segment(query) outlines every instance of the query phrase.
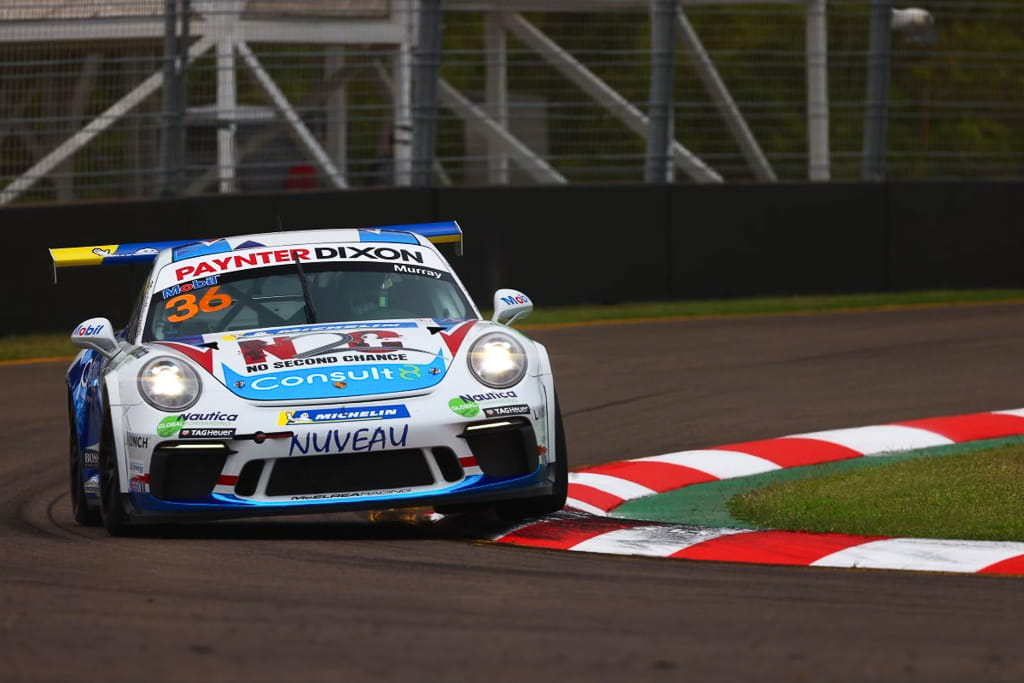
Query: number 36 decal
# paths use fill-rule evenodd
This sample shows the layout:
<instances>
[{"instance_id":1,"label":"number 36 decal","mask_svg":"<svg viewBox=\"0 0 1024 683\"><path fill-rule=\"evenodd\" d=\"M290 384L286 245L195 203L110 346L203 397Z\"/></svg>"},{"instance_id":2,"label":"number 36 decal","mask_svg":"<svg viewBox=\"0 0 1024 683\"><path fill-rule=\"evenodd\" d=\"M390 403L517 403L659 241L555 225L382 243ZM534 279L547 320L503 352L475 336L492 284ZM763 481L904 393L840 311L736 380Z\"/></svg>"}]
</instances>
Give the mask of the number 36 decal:
<instances>
[{"instance_id":1,"label":"number 36 decal","mask_svg":"<svg viewBox=\"0 0 1024 683\"><path fill-rule=\"evenodd\" d=\"M201 299L197 300L194 294L184 294L171 298L166 303L164 307L168 310L174 309L174 313L167 316L168 321L174 323L185 321L190 319L201 312L208 313L221 310L233 304L233 300L228 294L218 294L219 286L212 286L205 291Z\"/></svg>"}]
</instances>

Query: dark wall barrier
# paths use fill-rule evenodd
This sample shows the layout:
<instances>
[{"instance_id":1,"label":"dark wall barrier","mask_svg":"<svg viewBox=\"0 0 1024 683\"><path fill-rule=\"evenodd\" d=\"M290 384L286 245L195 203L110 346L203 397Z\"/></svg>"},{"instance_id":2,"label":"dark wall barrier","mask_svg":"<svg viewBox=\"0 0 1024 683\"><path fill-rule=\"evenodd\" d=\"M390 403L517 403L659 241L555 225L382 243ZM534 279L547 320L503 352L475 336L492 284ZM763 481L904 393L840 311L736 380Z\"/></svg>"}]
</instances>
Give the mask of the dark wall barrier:
<instances>
[{"instance_id":1,"label":"dark wall barrier","mask_svg":"<svg viewBox=\"0 0 1024 683\"><path fill-rule=\"evenodd\" d=\"M671 211L672 297L679 299L712 298L764 295L865 292L885 290L886 252L884 210L884 186L868 184L825 184L817 185L752 185L747 187L719 186L714 187L680 186L673 190Z\"/></svg>"},{"instance_id":2,"label":"dark wall barrier","mask_svg":"<svg viewBox=\"0 0 1024 683\"><path fill-rule=\"evenodd\" d=\"M978 182L974 183L810 184L696 186L598 186L357 190L195 198L172 200L33 206L0 209L0 225L10 244L4 278L8 310L6 333L68 330L87 317L106 314L116 324L123 322L146 272L140 267L66 269L55 286L47 247L118 244L122 242L198 238L300 228L368 226L455 219L464 227L466 255L451 261L480 306L489 308L491 292L500 286L523 289L540 305L772 295L859 292L932 288L1024 287L1024 232L1017 226L1024 209L1024 182Z\"/></svg>"},{"instance_id":3,"label":"dark wall barrier","mask_svg":"<svg viewBox=\"0 0 1024 683\"><path fill-rule=\"evenodd\" d=\"M945 183L912 183L889 185L885 219L890 226L890 286L896 290L999 287L1018 287L1024 284L1024 182L949 182Z\"/></svg>"},{"instance_id":4,"label":"dark wall barrier","mask_svg":"<svg viewBox=\"0 0 1024 683\"><path fill-rule=\"evenodd\" d=\"M540 305L660 300L669 298L670 255L668 250L669 188L653 186L629 186L605 188L570 186L509 189L491 188L438 190L437 217L458 220L465 232L465 257L452 261L479 306L490 307L492 292L500 286L523 290Z\"/></svg>"}]
</instances>

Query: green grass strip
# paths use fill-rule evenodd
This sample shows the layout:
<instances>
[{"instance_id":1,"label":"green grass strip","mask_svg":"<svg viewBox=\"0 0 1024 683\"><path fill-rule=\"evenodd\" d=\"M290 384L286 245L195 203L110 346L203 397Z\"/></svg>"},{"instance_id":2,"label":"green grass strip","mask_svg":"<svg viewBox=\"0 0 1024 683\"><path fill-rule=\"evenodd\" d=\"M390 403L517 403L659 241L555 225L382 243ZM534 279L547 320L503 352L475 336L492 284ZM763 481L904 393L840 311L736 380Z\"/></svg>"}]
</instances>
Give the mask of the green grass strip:
<instances>
[{"instance_id":1,"label":"green grass strip","mask_svg":"<svg viewBox=\"0 0 1024 683\"><path fill-rule=\"evenodd\" d=\"M988 290L943 290L890 293L811 296L767 297L721 300L646 302L599 306L545 307L541 303L530 317L514 326L524 330L553 325L621 321L710 317L744 315L761 315L839 311L878 310L946 305L1024 302L1024 289L992 289ZM78 349L69 342L70 329L65 332L25 335L0 336L0 361L74 356ZM83 320L91 315L91 311L83 311ZM491 313L484 311L484 318L489 318Z\"/></svg>"},{"instance_id":2,"label":"green grass strip","mask_svg":"<svg viewBox=\"0 0 1024 683\"><path fill-rule=\"evenodd\" d=\"M24 360L40 358L65 358L70 359L78 353L79 349L70 342L70 329L65 333L47 333L20 335L10 335L0 337L0 361Z\"/></svg>"},{"instance_id":3,"label":"green grass strip","mask_svg":"<svg viewBox=\"0 0 1024 683\"><path fill-rule=\"evenodd\" d=\"M1024 446L1014 444L991 450L939 458L926 458L893 464L883 470L871 469L839 473L825 477L779 484L731 499L729 506L734 515L760 527L792 530L925 538L946 538L1001 541L1024 541Z\"/></svg>"},{"instance_id":4,"label":"green grass strip","mask_svg":"<svg viewBox=\"0 0 1024 683\"><path fill-rule=\"evenodd\" d=\"M1016 289L984 290L944 290L812 296L795 296L693 301L638 302L602 306L545 307L541 305L518 326L525 328L532 326L602 321L726 316L737 315L767 315L789 313L806 313L838 311L873 310L893 308L936 306L940 305L1018 302L1024 300L1024 290Z\"/></svg>"},{"instance_id":5,"label":"green grass strip","mask_svg":"<svg viewBox=\"0 0 1024 683\"><path fill-rule=\"evenodd\" d=\"M997 488L973 485L976 461L983 470L981 452L997 452L996 459L1006 459L1002 449L1009 448L1024 454L1024 437L1007 437L779 470L761 474L700 484L628 502L614 510L613 517L718 527L783 529L876 535L1003 540L1024 540L1010 531L1002 521L994 524L986 510L996 510L1019 528L1024 527L1024 470L1018 470L1013 491L997 495ZM801 502L786 488L791 484L816 483L827 479L842 492L854 491L858 496L854 509ZM934 507L939 501L960 499L962 491L971 491L983 499L988 493L1008 498L1015 511L1005 515L1006 505L1000 501L979 500L955 511L952 520L967 520L972 528L949 528L950 515L937 514ZM781 491L779 498L758 507L758 512L739 510L737 501L749 493L773 489ZM904 507L882 508L882 503L895 506L905 505L918 499L929 507L912 514L911 519L921 523L911 526L903 525ZM940 471L900 473L897 468L914 466L925 461L943 466ZM854 520L870 515L874 518L868 526L853 526ZM773 513L777 507L787 508L791 515L787 520ZM852 483L845 478L855 475L865 478ZM881 521L873 512L885 508Z\"/></svg>"}]
</instances>

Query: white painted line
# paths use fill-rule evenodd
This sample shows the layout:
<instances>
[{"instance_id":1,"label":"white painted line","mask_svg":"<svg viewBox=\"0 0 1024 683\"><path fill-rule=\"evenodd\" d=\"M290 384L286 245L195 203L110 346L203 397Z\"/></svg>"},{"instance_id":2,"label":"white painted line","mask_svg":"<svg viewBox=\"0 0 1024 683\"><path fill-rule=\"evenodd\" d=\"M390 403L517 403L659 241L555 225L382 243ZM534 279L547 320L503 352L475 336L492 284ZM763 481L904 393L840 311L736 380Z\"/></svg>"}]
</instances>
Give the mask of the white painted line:
<instances>
[{"instance_id":1,"label":"white painted line","mask_svg":"<svg viewBox=\"0 0 1024 683\"><path fill-rule=\"evenodd\" d=\"M574 509L591 514L591 515L604 517L609 516L608 512L598 507L582 501L569 497L568 497L566 501L565 507Z\"/></svg>"},{"instance_id":2,"label":"white painted line","mask_svg":"<svg viewBox=\"0 0 1024 683\"><path fill-rule=\"evenodd\" d=\"M780 469L780 466L764 458L736 451L708 449L678 452L635 459L629 462L660 462L692 468L709 474L719 479L726 479L752 475Z\"/></svg>"},{"instance_id":3,"label":"white painted line","mask_svg":"<svg viewBox=\"0 0 1024 683\"><path fill-rule=\"evenodd\" d=\"M952 440L928 430L900 425L877 425L791 435L783 438L804 438L815 439L840 445L861 453L866 456L954 444Z\"/></svg>"},{"instance_id":4,"label":"white painted line","mask_svg":"<svg viewBox=\"0 0 1024 683\"><path fill-rule=\"evenodd\" d=\"M591 552L609 554L666 557L687 547L722 536L749 532L749 530L716 528L671 526L641 526L633 528L614 530L583 541L568 549L575 551Z\"/></svg>"},{"instance_id":5,"label":"white painted line","mask_svg":"<svg viewBox=\"0 0 1024 683\"><path fill-rule=\"evenodd\" d=\"M965 572L976 572L995 563L1024 554L1024 543L905 538L896 538L874 541L836 552L813 562L811 566L850 567L928 571Z\"/></svg>"},{"instance_id":6,"label":"white painted line","mask_svg":"<svg viewBox=\"0 0 1024 683\"><path fill-rule=\"evenodd\" d=\"M1022 409L1018 409L999 411L993 411L993 414L1006 415L1014 416L1019 417L1024 417L1024 408L1020 408Z\"/></svg>"},{"instance_id":7,"label":"white painted line","mask_svg":"<svg viewBox=\"0 0 1024 683\"><path fill-rule=\"evenodd\" d=\"M654 490L625 479L608 475L584 472L569 474L569 482L588 486L627 500L655 494Z\"/></svg>"}]
</instances>

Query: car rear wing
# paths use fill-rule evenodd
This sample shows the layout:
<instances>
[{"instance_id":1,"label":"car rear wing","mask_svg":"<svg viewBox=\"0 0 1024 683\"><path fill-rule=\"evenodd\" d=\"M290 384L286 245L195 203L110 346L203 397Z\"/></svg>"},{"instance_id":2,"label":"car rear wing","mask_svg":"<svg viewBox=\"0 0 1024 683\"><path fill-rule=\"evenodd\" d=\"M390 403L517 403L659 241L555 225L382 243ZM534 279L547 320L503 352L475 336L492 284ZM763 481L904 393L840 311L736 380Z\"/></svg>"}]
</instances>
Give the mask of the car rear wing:
<instances>
[{"instance_id":1,"label":"car rear wing","mask_svg":"<svg viewBox=\"0 0 1024 683\"><path fill-rule=\"evenodd\" d=\"M211 244L220 240L192 240L183 240L56 248L49 248L54 270L54 282L57 282L57 269L67 267L121 265L148 263L154 261L158 253L164 249L186 247L193 245ZM419 234L435 244L454 243L456 256L462 254L462 230L456 221L439 222L360 228L356 228L367 236L381 232L402 232ZM231 247L226 247L218 251L230 251ZM245 247L239 244L236 248Z\"/></svg>"}]
</instances>

